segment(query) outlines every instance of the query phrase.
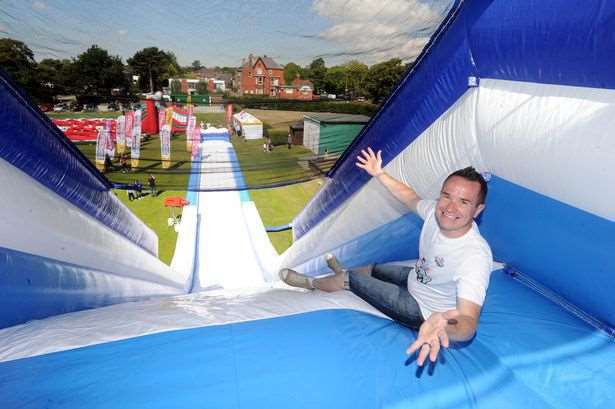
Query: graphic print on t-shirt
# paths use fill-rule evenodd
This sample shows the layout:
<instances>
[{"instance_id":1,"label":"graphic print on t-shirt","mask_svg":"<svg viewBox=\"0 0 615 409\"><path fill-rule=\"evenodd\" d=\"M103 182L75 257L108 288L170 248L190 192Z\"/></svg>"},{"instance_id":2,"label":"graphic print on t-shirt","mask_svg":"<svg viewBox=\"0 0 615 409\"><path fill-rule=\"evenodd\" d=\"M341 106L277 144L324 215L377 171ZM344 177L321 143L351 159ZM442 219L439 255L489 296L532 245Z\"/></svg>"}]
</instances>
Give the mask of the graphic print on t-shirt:
<instances>
[{"instance_id":1,"label":"graphic print on t-shirt","mask_svg":"<svg viewBox=\"0 0 615 409\"><path fill-rule=\"evenodd\" d=\"M432 277L429 276L428 272L429 268L426 264L426 260L424 257L420 257L422 258L418 259L415 266L416 278L417 281L422 283L423 284L427 284L432 281Z\"/></svg>"}]
</instances>

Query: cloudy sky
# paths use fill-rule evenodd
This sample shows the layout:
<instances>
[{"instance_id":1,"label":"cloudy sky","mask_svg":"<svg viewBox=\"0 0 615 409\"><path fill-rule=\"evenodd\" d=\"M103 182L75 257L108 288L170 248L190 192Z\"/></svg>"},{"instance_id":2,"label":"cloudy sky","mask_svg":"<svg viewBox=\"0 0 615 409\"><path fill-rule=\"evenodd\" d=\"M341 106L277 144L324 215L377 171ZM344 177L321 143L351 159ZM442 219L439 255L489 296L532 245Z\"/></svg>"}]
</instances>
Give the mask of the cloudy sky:
<instances>
[{"instance_id":1,"label":"cloudy sky","mask_svg":"<svg viewBox=\"0 0 615 409\"><path fill-rule=\"evenodd\" d=\"M237 66L249 53L272 56L280 64L292 62L304 65L321 56L329 66L357 59L370 65L396 56L408 62L416 56L449 9L452 0L213 0L201 1L147 0L103 0L0 0L0 38L9 37L25 42L34 52L37 61L47 58L69 58L78 55L94 43L114 54L126 59L142 48L153 46L175 53L181 65L190 65L195 59L207 66Z\"/></svg>"}]
</instances>

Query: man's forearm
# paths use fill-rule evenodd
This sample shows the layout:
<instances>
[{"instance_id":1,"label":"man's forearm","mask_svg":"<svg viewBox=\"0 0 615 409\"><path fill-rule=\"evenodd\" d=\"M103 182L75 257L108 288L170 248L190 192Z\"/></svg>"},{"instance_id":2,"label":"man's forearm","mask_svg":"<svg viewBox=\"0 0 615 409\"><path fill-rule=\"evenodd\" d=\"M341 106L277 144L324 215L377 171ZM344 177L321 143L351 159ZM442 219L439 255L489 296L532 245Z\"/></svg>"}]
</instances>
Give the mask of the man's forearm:
<instances>
[{"instance_id":1,"label":"man's forearm","mask_svg":"<svg viewBox=\"0 0 615 409\"><path fill-rule=\"evenodd\" d=\"M476 331L477 323L475 319L469 316L460 315L456 318L448 320L448 324L445 329L450 341L455 341L462 342L470 340L474 335Z\"/></svg>"},{"instance_id":2,"label":"man's forearm","mask_svg":"<svg viewBox=\"0 0 615 409\"><path fill-rule=\"evenodd\" d=\"M393 196L414 211L416 211L416 204L420 199L416 192L410 187L404 183L394 178L383 170L379 174L375 175L379 182L385 186Z\"/></svg>"}]
</instances>

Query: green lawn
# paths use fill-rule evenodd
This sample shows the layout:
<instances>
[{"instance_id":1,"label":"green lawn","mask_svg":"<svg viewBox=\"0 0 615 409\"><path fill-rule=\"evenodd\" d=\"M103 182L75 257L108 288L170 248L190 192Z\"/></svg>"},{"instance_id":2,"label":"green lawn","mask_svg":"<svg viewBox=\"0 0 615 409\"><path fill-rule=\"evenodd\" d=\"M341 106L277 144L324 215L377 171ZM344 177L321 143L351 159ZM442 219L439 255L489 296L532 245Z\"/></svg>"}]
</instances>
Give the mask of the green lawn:
<instances>
[{"instance_id":1,"label":"green lawn","mask_svg":"<svg viewBox=\"0 0 615 409\"><path fill-rule=\"evenodd\" d=\"M299 165L298 160L303 157L313 155L311 151L302 146L293 146L289 150L286 144L275 146L272 152L263 152L263 139L251 140L246 140L236 136L232 136L231 140L235 149L246 183L252 186L263 186L300 180L306 180L317 176L316 172L304 168Z\"/></svg>"},{"instance_id":2,"label":"green lawn","mask_svg":"<svg viewBox=\"0 0 615 409\"><path fill-rule=\"evenodd\" d=\"M164 207L163 203L165 198L171 196L178 196L185 197L186 191L167 191L160 193L155 197L150 197L148 189L144 189L145 196L138 200L128 201L127 192L122 190L113 190L117 197L139 218L158 235L159 249L159 256L160 260L169 265L175 249L177 234L173 227L168 227L167 220L170 216L170 210Z\"/></svg>"},{"instance_id":3,"label":"green lawn","mask_svg":"<svg viewBox=\"0 0 615 409\"><path fill-rule=\"evenodd\" d=\"M308 201L312 198L322 185L322 179L317 179L309 182L272 189L267 189L251 191L250 195L256 206L263 221L266 226L276 226L290 223L295 216L303 209ZM276 249L280 254L292 244L292 232L290 230L282 232L269 233L269 238Z\"/></svg>"},{"instance_id":4,"label":"green lawn","mask_svg":"<svg viewBox=\"0 0 615 409\"><path fill-rule=\"evenodd\" d=\"M131 183L138 179L144 186L144 192L148 192L147 185L147 178L150 173L156 177L159 194L155 199L147 195L143 199L129 202L126 191L114 190L115 194L147 225L155 231L159 238L159 258L166 263L170 263L175 247L177 236L173 228L166 225L170 210L163 206L163 199L169 196L185 196L189 175L191 170L190 153L186 151L186 142L185 135L177 135L171 139L171 169L162 169L160 157L160 142L158 136L155 135L142 142L139 167L125 174L121 173L117 157L113 163L115 168L105 174L110 181L121 183ZM233 137L232 142L235 148L246 182L251 185L263 185L317 177L315 173L299 166L298 159L305 156L310 156L312 152L303 147L294 146L289 150L286 145L276 146L272 152L266 154L262 149L263 140L245 141L241 138ZM250 191L265 225L275 226L290 223L320 187L320 179L279 188ZM51 118L117 118L118 112L68 113L48 113ZM281 253L292 244L292 236L290 231L275 233L270 233L269 236L276 250ZM223 112L213 114L197 114L197 125L200 121L221 127L225 120ZM95 143L77 144L80 151L93 162L95 161Z\"/></svg>"}]
</instances>

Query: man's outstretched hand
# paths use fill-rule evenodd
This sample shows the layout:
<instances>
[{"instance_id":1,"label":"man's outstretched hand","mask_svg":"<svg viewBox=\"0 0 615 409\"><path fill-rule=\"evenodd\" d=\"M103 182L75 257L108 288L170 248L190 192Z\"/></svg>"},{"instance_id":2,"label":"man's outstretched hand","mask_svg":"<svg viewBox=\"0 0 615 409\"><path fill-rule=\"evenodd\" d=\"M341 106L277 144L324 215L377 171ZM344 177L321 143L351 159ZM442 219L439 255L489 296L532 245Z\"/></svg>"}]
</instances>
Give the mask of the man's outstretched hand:
<instances>
[{"instance_id":1,"label":"man's outstretched hand","mask_svg":"<svg viewBox=\"0 0 615 409\"><path fill-rule=\"evenodd\" d=\"M361 155L357 156L356 166L365 170L369 174L374 177L375 177L383 173L382 166L382 159L380 149L376 154L369 146L366 150L361 150Z\"/></svg>"},{"instance_id":2,"label":"man's outstretched hand","mask_svg":"<svg viewBox=\"0 0 615 409\"><path fill-rule=\"evenodd\" d=\"M410 345L406 351L409 356L418 350L417 365L422 367L428 355L431 362L436 362L439 353L442 347L449 348L449 336L446 331L447 325L455 323L457 317L461 314L456 310L450 310L442 313L433 313L420 327L417 339Z\"/></svg>"}]
</instances>

